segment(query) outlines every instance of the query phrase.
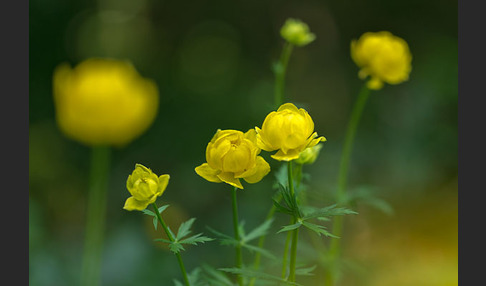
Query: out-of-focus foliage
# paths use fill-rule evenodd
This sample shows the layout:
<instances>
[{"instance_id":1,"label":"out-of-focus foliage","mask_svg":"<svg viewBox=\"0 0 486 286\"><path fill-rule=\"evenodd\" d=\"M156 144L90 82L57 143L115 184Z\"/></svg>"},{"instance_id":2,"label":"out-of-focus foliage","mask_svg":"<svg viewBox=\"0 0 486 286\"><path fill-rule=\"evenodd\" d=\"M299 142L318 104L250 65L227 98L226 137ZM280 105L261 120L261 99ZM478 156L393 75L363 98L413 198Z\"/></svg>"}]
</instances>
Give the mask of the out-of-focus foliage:
<instances>
[{"instance_id":1,"label":"out-of-focus foliage","mask_svg":"<svg viewBox=\"0 0 486 286\"><path fill-rule=\"evenodd\" d=\"M84 231L89 157L89 148L63 136L55 124L52 78L55 67L62 62L76 64L89 57L107 57L130 60L143 76L154 80L159 88L160 99L158 115L149 129L126 147L114 149L109 185L102 274L103 285L158 285L180 280L178 267L168 249L153 241L161 232L154 233L151 217L122 210L127 195L125 181L137 162L161 174L171 174L170 185L159 201L172 206L164 212L164 221L174 229L193 216L197 218L193 233L207 232L206 225L231 234L230 185L209 183L195 173L194 168L204 162L206 145L218 129L247 130L259 125L273 108L273 83L272 64L278 59L284 42L279 31L288 17L304 20L316 38L311 43L293 51L286 76L285 97L311 113L317 132L327 138L315 163L302 167L310 180L306 181L307 200L319 207L333 204L331 193L336 185L339 159L350 110L363 81L357 77L359 69L350 57L350 41L369 31L388 31L406 40L413 56L412 71L408 80L400 85L385 85L380 91L373 91L360 122L352 155L348 185L351 190L372 185L377 196L386 200L395 212L390 215L359 202L353 209L360 214L346 217L343 241L345 263L343 285L412 285L457 285L457 70L457 1L230 1L149 1L109 0L87 1L29 1L29 278L32 285L75 285L79 274ZM239 213L250 230L260 225L272 203L274 176L280 163L263 154L273 170L257 184L251 184L239 193ZM215 268L230 268L234 263L230 248L211 241L182 253L188 272L204 263ZM302 232L302 243L298 245L306 265L318 264L318 257L311 240L333 238ZM277 215L268 234L269 251L279 256L284 243L275 233L289 222ZM298 276L299 283L310 285L322 278L316 267L313 276ZM244 252L244 259L251 263L251 252Z\"/></svg>"}]
</instances>

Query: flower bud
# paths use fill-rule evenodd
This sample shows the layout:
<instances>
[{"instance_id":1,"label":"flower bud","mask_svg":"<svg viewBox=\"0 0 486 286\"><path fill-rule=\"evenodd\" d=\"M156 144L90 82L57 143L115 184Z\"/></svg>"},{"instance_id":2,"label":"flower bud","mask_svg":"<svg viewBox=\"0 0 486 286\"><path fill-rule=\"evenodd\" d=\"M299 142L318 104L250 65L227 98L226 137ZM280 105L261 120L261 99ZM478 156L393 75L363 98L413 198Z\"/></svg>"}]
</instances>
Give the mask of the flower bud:
<instances>
[{"instance_id":1,"label":"flower bud","mask_svg":"<svg viewBox=\"0 0 486 286\"><path fill-rule=\"evenodd\" d=\"M367 83L368 88L375 90L381 89L384 82L391 84L398 84L408 79L412 68L411 65L412 56L409 50L408 44L404 40L385 31L375 33L371 32L364 33L358 40L351 41L351 56L355 63L361 68L359 72L359 76L362 80L370 76L370 80Z\"/></svg>"},{"instance_id":2,"label":"flower bud","mask_svg":"<svg viewBox=\"0 0 486 286\"><path fill-rule=\"evenodd\" d=\"M162 195L168 184L170 177L168 174L162 175L159 177L153 173L150 169L140 164L136 164L135 168L131 175L130 174L125 185L132 196L127 199L123 208L130 211L133 210L143 210L150 204L154 203L158 197Z\"/></svg>"},{"instance_id":3,"label":"flower bud","mask_svg":"<svg viewBox=\"0 0 486 286\"><path fill-rule=\"evenodd\" d=\"M315 35L310 32L307 24L297 19L289 18L285 22L280 31L281 36L288 42L297 46L303 46L308 44L315 39Z\"/></svg>"},{"instance_id":4,"label":"flower bud","mask_svg":"<svg viewBox=\"0 0 486 286\"><path fill-rule=\"evenodd\" d=\"M314 146L306 149L300 153L299 157L295 160L296 163L301 164L312 164L317 158L320 152L321 147L322 149L322 144L318 144Z\"/></svg>"},{"instance_id":5,"label":"flower bud","mask_svg":"<svg viewBox=\"0 0 486 286\"><path fill-rule=\"evenodd\" d=\"M205 179L211 182L224 182L241 189L244 189L239 179L243 179L249 183L255 183L260 181L270 170L270 166L259 154L261 150L257 147L255 130L251 129L245 133L235 130L218 130L212 139L208 144L206 150L206 160L207 162L195 168L196 173Z\"/></svg>"},{"instance_id":6,"label":"flower bud","mask_svg":"<svg viewBox=\"0 0 486 286\"><path fill-rule=\"evenodd\" d=\"M258 147L266 151L273 151L278 150L278 152L270 157L280 161L290 161L298 158L301 152L308 148L315 146L321 141L326 141L325 137L318 137L317 132L314 132L314 123L307 111L301 108L299 109L291 103L285 103L279 107L279 109L268 114L264 121L261 129L256 126L257 138L257 143Z\"/></svg>"},{"instance_id":7,"label":"flower bud","mask_svg":"<svg viewBox=\"0 0 486 286\"><path fill-rule=\"evenodd\" d=\"M111 59L89 59L82 62L73 69L66 63L60 65L55 69L53 77L53 91L57 123L62 132L67 136L88 145L110 145L123 146L142 134L153 122L157 114L159 98L157 87L153 81L142 78L130 63Z\"/></svg>"}]
</instances>

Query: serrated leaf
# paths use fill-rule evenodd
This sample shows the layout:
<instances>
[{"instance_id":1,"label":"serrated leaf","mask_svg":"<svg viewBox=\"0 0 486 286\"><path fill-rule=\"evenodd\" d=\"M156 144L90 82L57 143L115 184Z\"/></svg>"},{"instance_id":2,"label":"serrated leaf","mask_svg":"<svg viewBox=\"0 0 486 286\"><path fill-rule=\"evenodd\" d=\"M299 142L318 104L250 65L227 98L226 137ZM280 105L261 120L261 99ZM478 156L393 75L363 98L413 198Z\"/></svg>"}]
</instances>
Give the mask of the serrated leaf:
<instances>
[{"instance_id":1,"label":"serrated leaf","mask_svg":"<svg viewBox=\"0 0 486 286\"><path fill-rule=\"evenodd\" d=\"M203 264L202 267L205 273L207 274L205 278L209 282L211 286L232 286L234 285L230 278L227 277L224 272L220 271L217 270L213 268L206 264Z\"/></svg>"},{"instance_id":2,"label":"serrated leaf","mask_svg":"<svg viewBox=\"0 0 486 286\"><path fill-rule=\"evenodd\" d=\"M159 215L160 214L171 205L165 205L158 208Z\"/></svg>"},{"instance_id":3,"label":"serrated leaf","mask_svg":"<svg viewBox=\"0 0 486 286\"><path fill-rule=\"evenodd\" d=\"M305 209L308 213L304 215L304 219L317 218L323 218L333 216L343 215L354 214L358 214L358 213L354 211L344 207L336 207L336 204L330 206L322 208L314 208L314 210L311 210L311 208Z\"/></svg>"},{"instance_id":4,"label":"serrated leaf","mask_svg":"<svg viewBox=\"0 0 486 286\"><path fill-rule=\"evenodd\" d=\"M300 227L300 225L301 227L303 222L300 222L300 221L294 224L288 225L287 225L281 228L277 233L285 232L286 231L290 231Z\"/></svg>"},{"instance_id":5,"label":"serrated leaf","mask_svg":"<svg viewBox=\"0 0 486 286\"><path fill-rule=\"evenodd\" d=\"M271 226L273 219L269 219L264 222L251 231L246 235L242 237L242 241L245 242L247 242L262 236L266 235Z\"/></svg>"},{"instance_id":6,"label":"serrated leaf","mask_svg":"<svg viewBox=\"0 0 486 286\"><path fill-rule=\"evenodd\" d=\"M182 244L181 244L178 242L172 242L168 245L170 250L175 254L179 253L180 251L184 251L185 249Z\"/></svg>"},{"instance_id":7,"label":"serrated leaf","mask_svg":"<svg viewBox=\"0 0 486 286\"><path fill-rule=\"evenodd\" d=\"M242 247L247 249L252 252L257 252L267 257L267 258L274 259L276 258L272 253L268 251L263 248L248 244L242 244Z\"/></svg>"},{"instance_id":8,"label":"serrated leaf","mask_svg":"<svg viewBox=\"0 0 486 286\"><path fill-rule=\"evenodd\" d=\"M322 234L329 237L340 238L336 236L327 231L325 227L320 225L314 224L303 220L302 225L311 230L315 232L320 236Z\"/></svg>"},{"instance_id":9,"label":"serrated leaf","mask_svg":"<svg viewBox=\"0 0 486 286\"><path fill-rule=\"evenodd\" d=\"M227 272L244 276L251 278L255 278L265 280L276 281L284 285L302 285L297 283L288 281L280 277L271 275L266 273L248 269L242 268L220 268L219 270Z\"/></svg>"},{"instance_id":10,"label":"serrated leaf","mask_svg":"<svg viewBox=\"0 0 486 286\"><path fill-rule=\"evenodd\" d=\"M153 223L154 229L157 230L158 220L156 216L155 215L154 213Z\"/></svg>"},{"instance_id":11,"label":"serrated leaf","mask_svg":"<svg viewBox=\"0 0 486 286\"><path fill-rule=\"evenodd\" d=\"M181 240L180 243L187 244L197 245L197 243L202 243L214 240L215 239L204 236L201 236L202 234L203 233L198 233L200 234L197 234L188 238Z\"/></svg>"},{"instance_id":12,"label":"serrated leaf","mask_svg":"<svg viewBox=\"0 0 486 286\"><path fill-rule=\"evenodd\" d=\"M153 240L156 241L159 242L157 241L168 243L166 244L171 244L172 242L172 241L160 238L156 239Z\"/></svg>"},{"instance_id":13,"label":"serrated leaf","mask_svg":"<svg viewBox=\"0 0 486 286\"><path fill-rule=\"evenodd\" d=\"M191 233L191 231L190 229L195 220L195 218L192 218L184 222L180 225L177 233L176 240L180 240Z\"/></svg>"},{"instance_id":14,"label":"serrated leaf","mask_svg":"<svg viewBox=\"0 0 486 286\"><path fill-rule=\"evenodd\" d=\"M146 209L145 209L141 211L143 212L143 213L150 216L154 216L155 218L156 214L150 210Z\"/></svg>"},{"instance_id":15,"label":"serrated leaf","mask_svg":"<svg viewBox=\"0 0 486 286\"><path fill-rule=\"evenodd\" d=\"M310 273L317 267L317 265L313 265L313 266L305 268L299 268L295 270L295 274L301 276L310 276L314 275L314 273Z\"/></svg>"}]
</instances>

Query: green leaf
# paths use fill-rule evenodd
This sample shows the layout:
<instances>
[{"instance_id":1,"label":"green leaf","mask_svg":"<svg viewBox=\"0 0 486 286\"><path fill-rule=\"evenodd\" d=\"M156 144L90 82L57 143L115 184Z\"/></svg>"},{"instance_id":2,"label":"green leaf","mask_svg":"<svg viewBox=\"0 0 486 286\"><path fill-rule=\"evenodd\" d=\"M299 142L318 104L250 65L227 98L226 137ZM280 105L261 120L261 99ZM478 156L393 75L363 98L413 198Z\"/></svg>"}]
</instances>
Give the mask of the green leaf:
<instances>
[{"instance_id":1,"label":"green leaf","mask_svg":"<svg viewBox=\"0 0 486 286\"><path fill-rule=\"evenodd\" d=\"M157 230L158 220L156 216L155 215L154 213L153 223L154 229Z\"/></svg>"},{"instance_id":2,"label":"green leaf","mask_svg":"<svg viewBox=\"0 0 486 286\"><path fill-rule=\"evenodd\" d=\"M181 243L174 241L176 242L172 242L168 245L170 250L175 254L179 253L181 251L185 250L185 249Z\"/></svg>"},{"instance_id":3,"label":"green leaf","mask_svg":"<svg viewBox=\"0 0 486 286\"><path fill-rule=\"evenodd\" d=\"M159 215L160 214L171 205L165 205L158 208Z\"/></svg>"},{"instance_id":4,"label":"green leaf","mask_svg":"<svg viewBox=\"0 0 486 286\"><path fill-rule=\"evenodd\" d=\"M204 271L206 280L209 282L209 285L214 286L234 286L234 285L230 278L227 277L224 272L220 271L217 270L206 264L203 264L202 267Z\"/></svg>"},{"instance_id":5,"label":"green leaf","mask_svg":"<svg viewBox=\"0 0 486 286\"><path fill-rule=\"evenodd\" d=\"M305 268L299 268L295 270L295 274L301 276L311 276L315 274L311 273L317 266L318 265L313 265L313 266Z\"/></svg>"},{"instance_id":6,"label":"green leaf","mask_svg":"<svg viewBox=\"0 0 486 286\"><path fill-rule=\"evenodd\" d=\"M192 218L187 221L183 222L179 227L176 238L176 240L180 240L191 233L191 231L190 229L195 220L195 218Z\"/></svg>"},{"instance_id":7,"label":"green leaf","mask_svg":"<svg viewBox=\"0 0 486 286\"><path fill-rule=\"evenodd\" d=\"M259 237L266 235L271 226L273 219L268 219L270 220L267 220L258 226L249 233L243 237L242 236L242 241L245 242L250 241Z\"/></svg>"},{"instance_id":8,"label":"green leaf","mask_svg":"<svg viewBox=\"0 0 486 286\"><path fill-rule=\"evenodd\" d=\"M297 223L289 225L287 225L281 228L277 233L285 232L286 231L290 231L300 227L301 225L302 227L303 222L299 221Z\"/></svg>"},{"instance_id":9,"label":"green leaf","mask_svg":"<svg viewBox=\"0 0 486 286\"><path fill-rule=\"evenodd\" d=\"M146 209L142 210L143 213L147 215L156 217L155 213L150 210Z\"/></svg>"},{"instance_id":10,"label":"green leaf","mask_svg":"<svg viewBox=\"0 0 486 286\"><path fill-rule=\"evenodd\" d=\"M276 281L284 285L302 285L294 282L290 282L280 277L271 275L266 273L248 269L244 268L220 268L219 270L235 274L237 274L251 278L256 278L264 280L275 281Z\"/></svg>"},{"instance_id":11,"label":"green leaf","mask_svg":"<svg viewBox=\"0 0 486 286\"><path fill-rule=\"evenodd\" d=\"M354 214L358 214L358 213L347 208L341 207L337 208L335 204L330 206L322 208L309 208L311 207L306 208L306 212L308 212L304 215L304 219L317 218L323 218L332 216L343 215Z\"/></svg>"},{"instance_id":12,"label":"green leaf","mask_svg":"<svg viewBox=\"0 0 486 286\"><path fill-rule=\"evenodd\" d=\"M158 241L168 243L166 244L170 244L173 243L169 240L164 239L160 238L156 239L154 239L154 241Z\"/></svg>"},{"instance_id":13,"label":"green leaf","mask_svg":"<svg viewBox=\"0 0 486 286\"><path fill-rule=\"evenodd\" d=\"M214 240L215 239L204 236L201 236L202 234L203 233L198 233L200 234L197 234L188 238L181 240L180 243L185 244L197 245L198 243L202 243Z\"/></svg>"},{"instance_id":14,"label":"green leaf","mask_svg":"<svg viewBox=\"0 0 486 286\"><path fill-rule=\"evenodd\" d=\"M327 231L325 227L320 225L315 224L305 221L303 221L302 224L307 228L315 232L320 236L322 234L329 237L340 238L336 236Z\"/></svg>"},{"instance_id":15,"label":"green leaf","mask_svg":"<svg viewBox=\"0 0 486 286\"><path fill-rule=\"evenodd\" d=\"M242 247L247 249L252 252L257 252L267 257L267 258L274 259L276 258L272 253L268 251L263 248L248 244L242 244Z\"/></svg>"}]
</instances>

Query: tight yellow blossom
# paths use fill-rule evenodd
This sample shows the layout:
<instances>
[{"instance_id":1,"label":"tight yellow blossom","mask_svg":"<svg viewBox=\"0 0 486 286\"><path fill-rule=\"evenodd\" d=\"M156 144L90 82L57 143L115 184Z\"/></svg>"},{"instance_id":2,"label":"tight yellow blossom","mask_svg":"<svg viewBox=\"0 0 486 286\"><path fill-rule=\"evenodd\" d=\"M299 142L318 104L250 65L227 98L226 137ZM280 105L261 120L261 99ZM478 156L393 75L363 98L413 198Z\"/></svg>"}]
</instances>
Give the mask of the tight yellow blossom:
<instances>
[{"instance_id":1,"label":"tight yellow blossom","mask_svg":"<svg viewBox=\"0 0 486 286\"><path fill-rule=\"evenodd\" d=\"M296 163L301 164L310 164L314 163L318 156L322 147L322 144L318 144L314 146L306 149L300 153L299 157L295 160Z\"/></svg>"},{"instance_id":2,"label":"tight yellow blossom","mask_svg":"<svg viewBox=\"0 0 486 286\"><path fill-rule=\"evenodd\" d=\"M62 132L69 137L88 145L111 145L122 146L127 144L140 135L151 125L155 118L158 110L159 95L156 84L152 81L141 77L132 65L128 62L111 59L100 59L94 58L83 61L73 69L66 63L60 65L55 69L53 77L53 89L57 123Z\"/></svg>"},{"instance_id":3,"label":"tight yellow blossom","mask_svg":"<svg viewBox=\"0 0 486 286\"><path fill-rule=\"evenodd\" d=\"M270 166L259 154L261 150L256 146L256 134L254 129L250 129L245 133L235 130L218 130L211 140L208 144L206 150L206 162L195 168L196 173L208 181L217 183L224 182L240 189L244 189L239 179L243 179L249 183L258 183L270 170Z\"/></svg>"},{"instance_id":4,"label":"tight yellow blossom","mask_svg":"<svg viewBox=\"0 0 486 286\"><path fill-rule=\"evenodd\" d=\"M301 108L299 110L293 103L285 103L279 107L277 111L273 111L266 116L261 129L256 126L257 138L257 144L260 149L267 151L273 151L278 150L278 152L270 157L280 161L290 161L299 158L300 153L306 149L314 146L322 141L326 141L325 137L318 137L317 132L314 132L314 123L307 111Z\"/></svg>"},{"instance_id":5,"label":"tight yellow blossom","mask_svg":"<svg viewBox=\"0 0 486 286\"><path fill-rule=\"evenodd\" d=\"M140 164L136 164L134 171L129 176L126 183L126 187L132 196L127 199L123 208L130 211L133 210L143 210L150 204L154 203L158 197L162 195L168 184L170 177L168 174L162 175L159 177L153 173L150 169Z\"/></svg>"},{"instance_id":6,"label":"tight yellow blossom","mask_svg":"<svg viewBox=\"0 0 486 286\"><path fill-rule=\"evenodd\" d=\"M409 50L408 44L403 39L393 35L389 32L385 31L375 33L371 32L364 33L358 40L351 41L351 56L354 61L361 69L358 76L363 79L369 76L370 80L367 83L368 88L377 90L382 88L384 82L390 84L398 84L404 81L408 80L412 67L411 66L412 56Z\"/></svg>"},{"instance_id":7,"label":"tight yellow blossom","mask_svg":"<svg viewBox=\"0 0 486 286\"><path fill-rule=\"evenodd\" d=\"M309 28L307 24L297 19L289 18L285 22L280 31L281 36L288 42L297 46L303 46L308 44L315 39L315 35L309 31Z\"/></svg>"}]
</instances>

